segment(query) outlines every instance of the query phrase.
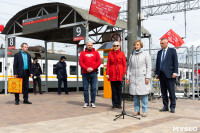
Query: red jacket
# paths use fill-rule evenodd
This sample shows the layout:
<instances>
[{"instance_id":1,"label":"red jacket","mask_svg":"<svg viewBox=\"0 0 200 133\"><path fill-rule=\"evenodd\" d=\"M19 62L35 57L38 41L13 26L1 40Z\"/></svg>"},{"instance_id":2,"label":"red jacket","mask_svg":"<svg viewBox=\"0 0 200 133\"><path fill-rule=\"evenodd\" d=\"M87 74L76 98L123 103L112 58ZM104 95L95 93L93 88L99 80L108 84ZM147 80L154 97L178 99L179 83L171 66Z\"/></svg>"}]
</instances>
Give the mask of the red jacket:
<instances>
[{"instance_id":1,"label":"red jacket","mask_svg":"<svg viewBox=\"0 0 200 133\"><path fill-rule=\"evenodd\" d=\"M81 52L79 60L79 63L82 69L82 73L88 73L87 70L87 68L92 67L94 72L95 70L96 72L96 70L101 64L101 59L99 54L97 50L96 52L94 48L90 51L89 52L86 48L85 51Z\"/></svg>"},{"instance_id":2,"label":"red jacket","mask_svg":"<svg viewBox=\"0 0 200 133\"><path fill-rule=\"evenodd\" d=\"M123 52L119 50L115 52L113 49L108 55L107 67L106 74L107 75L109 75L109 79L107 80L112 81L122 81L123 76L126 72L126 60L124 52Z\"/></svg>"}]
</instances>

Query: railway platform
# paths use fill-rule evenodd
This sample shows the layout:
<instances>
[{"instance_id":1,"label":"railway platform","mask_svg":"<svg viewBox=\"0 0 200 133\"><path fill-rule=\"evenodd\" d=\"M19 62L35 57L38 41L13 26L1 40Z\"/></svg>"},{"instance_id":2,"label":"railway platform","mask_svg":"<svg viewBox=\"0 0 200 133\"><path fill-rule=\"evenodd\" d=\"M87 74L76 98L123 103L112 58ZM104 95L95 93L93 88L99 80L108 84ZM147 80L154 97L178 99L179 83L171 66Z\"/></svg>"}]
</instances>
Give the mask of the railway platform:
<instances>
[{"instance_id":1,"label":"railway platform","mask_svg":"<svg viewBox=\"0 0 200 133\"><path fill-rule=\"evenodd\" d=\"M115 121L113 121L116 115L120 114L122 110L120 109L111 109L111 99L103 98L102 92L100 92L100 96L96 96L96 108L82 108L83 104L83 96L82 92L72 92L68 95L59 95L55 92L50 92L42 95L30 93L29 96L29 100L34 104L30 105L23 104L22 94L20 97L20 105L14 105L14 95L12 94L5 95L0 93L0 133L134 133L168 133L189 132L200 133L200 100L180 99L177 100L176 113L164 112L157 111L162 108L162 99L154 99L149 102L148 114L147 117L137 116L141 118L140 120L125 116L125 119L120 118ZM132 101L126 101L126 114L132 114L134 110Z\"/></svg>"}]
</instances>

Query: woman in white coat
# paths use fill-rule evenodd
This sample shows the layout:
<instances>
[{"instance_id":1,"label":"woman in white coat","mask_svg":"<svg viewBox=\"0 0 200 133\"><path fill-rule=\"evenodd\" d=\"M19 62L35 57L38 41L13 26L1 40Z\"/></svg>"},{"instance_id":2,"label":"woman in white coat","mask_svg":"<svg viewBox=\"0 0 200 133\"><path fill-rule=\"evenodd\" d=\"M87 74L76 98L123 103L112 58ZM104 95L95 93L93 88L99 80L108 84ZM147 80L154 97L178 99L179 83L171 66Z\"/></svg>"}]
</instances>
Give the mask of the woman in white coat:
<instances>
[{"instance_id":1,"label":"woman in white coat","mask_svg":"<svg viewBox=\"0 0 200 133\"><path fill-rule=\"evenodd\" d=\"M147 51L143 51L143 45L142 41L138 40L134 43L134 45L135 51L131 54L129 60L129 64L127 72L127 81L129 84L129 88L130 94L134 96L134 111L135 109L134 115L140 115L140 98L141 96L142 108L142 112L143 112L142 116L145 117L147 116L148 102L148 95L150 92L151 87L150 86L151 68L151 58Z\"/></svg>"}]
</instances>

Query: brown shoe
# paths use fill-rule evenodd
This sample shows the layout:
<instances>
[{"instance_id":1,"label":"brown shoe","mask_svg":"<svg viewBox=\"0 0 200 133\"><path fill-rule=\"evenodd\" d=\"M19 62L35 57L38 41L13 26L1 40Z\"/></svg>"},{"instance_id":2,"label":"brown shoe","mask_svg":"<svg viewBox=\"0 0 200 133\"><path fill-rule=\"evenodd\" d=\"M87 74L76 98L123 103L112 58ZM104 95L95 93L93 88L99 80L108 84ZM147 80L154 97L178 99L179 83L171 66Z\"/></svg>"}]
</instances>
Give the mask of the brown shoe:
<instances>
[{"instance_id":1,"label":"brown shoe","mask_svg":"<svg viewBox=\"0 0 200 133\"><path fill-rule=\"evenodd\" d=\"M147 116L147 113L144 113L140 116L145 117Z\"/></svg>"},{"instance_id":2,"label":"brown shoe","mask_svg":"<svg viewBox=\"0 0 200 133\"><path fill-rule=\"evenodd\" d=\"M134 116L140 115L140 112L134 112L133 115Z\"/></svg>"}]
</instances>

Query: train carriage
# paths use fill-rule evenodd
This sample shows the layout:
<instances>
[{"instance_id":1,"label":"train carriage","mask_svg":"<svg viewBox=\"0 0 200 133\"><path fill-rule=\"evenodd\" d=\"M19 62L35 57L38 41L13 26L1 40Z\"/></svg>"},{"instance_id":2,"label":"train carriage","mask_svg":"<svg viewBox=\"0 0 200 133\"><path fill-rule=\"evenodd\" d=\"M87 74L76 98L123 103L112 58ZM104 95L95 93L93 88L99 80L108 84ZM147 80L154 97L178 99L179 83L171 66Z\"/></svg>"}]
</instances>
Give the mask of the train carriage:
<instances>
[{"instance_id":1,"label":"train carriage","mask_svg":"<svg viewBox=\"0 0 200 133\"><path fill-rule=\"evenodd\" d=\"M57 62L59 61L61 56L65 56L67 58L66 60L67 68L67 72L68 78L67 76L68 83L68 87L69 89L76 88L77 86L77 75L76 68L77 70L76 61L76 56L71 55L59 54L53 53L49 53L47 54L48 66L48 88L57 88L58 83L55 70ZM45 54L44 52L30 51L29 49L28 53L30 54L32 58L36 56L39 58L38 63L40 64L43 74L41 75L42 83L42 90L45 91ZM5 83L5 51L4 49L0 49L0 91L1 93L4 89ZM13 68L14 54L20 51L21 50L8 50L8 78L14 77L13 76ZM98 69L98 87L103 87L103 65L102 63ZM78 71L79 83L79 87L82 87L82 79L81 70L80 66L78 66L79 72ZM31 77L29 80L29 88L33 88L33 81Z\"/></svg>"}]
</instances>

